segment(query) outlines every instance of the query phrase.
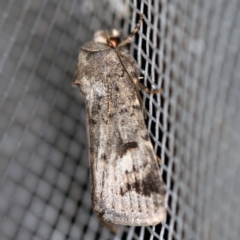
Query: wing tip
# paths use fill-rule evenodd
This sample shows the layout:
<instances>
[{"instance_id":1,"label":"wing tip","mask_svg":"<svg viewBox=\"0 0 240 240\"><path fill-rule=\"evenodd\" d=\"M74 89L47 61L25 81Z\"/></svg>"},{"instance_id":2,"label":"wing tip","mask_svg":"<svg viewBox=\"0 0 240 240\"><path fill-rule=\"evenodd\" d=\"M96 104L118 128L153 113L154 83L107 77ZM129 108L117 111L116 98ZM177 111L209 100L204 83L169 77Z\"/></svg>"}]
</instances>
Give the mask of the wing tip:
<instances>
[{"instance_id":1,"label":"wing tip","mask_svg":"<svg viewBox=\"0 0 240 240\"><path fill-rule=\"evenodd\" d=\"M156 225L160 223L165 220L166 216L166 210L164 207L160 207L157 211L153 212L147 212L149 213L143 212L131 212L131 209L129 212L119 213L112 211L106 211L100 215L102 215L102 220L106 222L109 222L116 225L138 226L151 226Z\"/></svg>"}]
</instances>

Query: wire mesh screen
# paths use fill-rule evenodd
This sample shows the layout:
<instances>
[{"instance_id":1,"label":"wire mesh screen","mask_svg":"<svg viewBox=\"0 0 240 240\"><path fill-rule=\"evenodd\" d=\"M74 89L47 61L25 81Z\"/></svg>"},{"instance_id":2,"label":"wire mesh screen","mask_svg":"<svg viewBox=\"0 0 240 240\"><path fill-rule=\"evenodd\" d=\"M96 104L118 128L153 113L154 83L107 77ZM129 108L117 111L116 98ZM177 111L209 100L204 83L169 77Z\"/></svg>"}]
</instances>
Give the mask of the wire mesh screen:
<instances>
[{"instance_id":1,"label":"wire mesh screen","mask_svg":"<svg viewBox=\"0 0 240 240\"><path fill-rule=\"evenodd\" d=\"M163 1L63 0L0 0L0 178L0 240L24 240L130 239L238 239L240 235L240 177L240 80L240 32L239 1L230 0L226 1L186 1ZM161 169L167 192L165 202L168 214L165 221L155 227L120 227L116 235L102 227L92 210L89 184L89 165L84 102L77 90L70 87L76 63L76 56L82 44L90 40L96 30L116 28L121 30L125 37L135 25L140 12L144 12L144 20L139 32L130 45L129 50L138 62L144 77L143 83L148 87L164 89L161 94L154 95L142 94L148 117L146 123L156 154L162 158Z\"/></svg>"}]
</instances>

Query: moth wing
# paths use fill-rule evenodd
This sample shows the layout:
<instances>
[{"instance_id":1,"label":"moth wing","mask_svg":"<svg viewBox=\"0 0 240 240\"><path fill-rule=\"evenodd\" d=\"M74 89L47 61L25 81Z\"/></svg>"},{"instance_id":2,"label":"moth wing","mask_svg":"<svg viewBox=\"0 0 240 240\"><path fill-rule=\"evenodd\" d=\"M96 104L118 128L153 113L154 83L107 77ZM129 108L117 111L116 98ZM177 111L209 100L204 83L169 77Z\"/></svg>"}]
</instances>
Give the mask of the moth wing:
<instances>
[{"instance_id":1,"label":"moth wing","mask_svg":"<svg viewBox=\"0 0 240 240\"><path fill-rule=\"evenodd\" d=\"M111 95L111 101L107 96L106 98L92 97L89 116L89 127L90 147L92 192L93 204L94 210L100 214L104 220L109 221L115 224L128 225L154 225L160 223L165 217L164 198L165 190L156 156L149 138L145 124L141 108L134 89L130 89L126 79L117 79L115 78L116 87L112 82Z\"/></svg>"},{"instance_id":2,"label":"moth wing","mask_svg":"<svg viewBox=\"0 0 240 240\"><path fill-rule=\"evenodd\" d=\"M133 85L129 83L128 75L120 63L115 51L110 49L106 52L102 51L92 53L83 49L79 56L78 73L74 82L85 96L88 123L91 187L93 206L94 210L101 219L115 224L128 225L155 225L162 221L165 217L164 198L165 190L157 160L152 147L147 131L136 91ZM138 66L134 59L125 52L121 52L121 57L131 77L136 79L139 74Z\"/></svg>"},{"instance_id":3,"label":"moth wing","mask_svg":"<svg viewBox=\"0 0 240 240\"><path fill-rule=\"evenodd\" d=\"M92 162L95 166L92 170L94 185L93 194L95 211L102 214L102 218L115 224L128 225L156 225L165 219L164 197L165 193L164 184L161 177L159 167L150 140L146 138L147 134L145 127L135 138L127 142L122 141L121 130L115 135L115 141L112 137L112 142L117 141L120 143L116 149L113 142L113 149L108 156L104 155L104 152L109 152L110 148L105 145L100 148L105 150L99 153L100 158Z\"/></svg>"}]
</instances>

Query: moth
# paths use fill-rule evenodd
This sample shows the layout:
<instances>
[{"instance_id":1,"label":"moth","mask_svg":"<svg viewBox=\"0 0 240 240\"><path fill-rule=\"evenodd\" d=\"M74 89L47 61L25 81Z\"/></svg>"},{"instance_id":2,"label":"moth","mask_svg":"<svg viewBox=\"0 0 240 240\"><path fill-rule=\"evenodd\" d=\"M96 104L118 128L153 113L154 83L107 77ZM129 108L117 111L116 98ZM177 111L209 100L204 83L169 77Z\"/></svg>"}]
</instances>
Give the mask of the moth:
<instances>
[{"instance_id":1,"label":"moth","mask_svg":"<svg viewBox=\"0 0 240 240\"><path fill-rule=\"evenodd\" d=\"M159 165L150 140L145 124L139 91L143 89L150 93L157 92L154 90L150 90L139 82L140 71L136 61L128 53L125 47L131 40L140 27L143 16L142 14L138 23L130 35L124 40L120 42L119 32L114 29L112 31L102 30L95 33L93 40L83 45L79 53L77 66L74 77L73 86L78 87L85 99L87 116L88 136L90 163L90 171L91 193L93 208L102 223L113 231L116 231L118 225L126 225L141 226L156 225L165 219L166 212L164 205L165 187L160 172Z\"/></svg>"}]
</instances>

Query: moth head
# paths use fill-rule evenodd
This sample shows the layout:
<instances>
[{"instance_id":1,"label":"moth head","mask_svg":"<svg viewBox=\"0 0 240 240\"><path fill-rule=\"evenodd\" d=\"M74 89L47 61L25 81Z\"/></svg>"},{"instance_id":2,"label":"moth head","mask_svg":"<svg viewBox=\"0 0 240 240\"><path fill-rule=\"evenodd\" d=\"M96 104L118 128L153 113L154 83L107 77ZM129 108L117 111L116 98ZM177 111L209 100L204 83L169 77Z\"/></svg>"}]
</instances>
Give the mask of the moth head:
<instances>
[{"instance_id":1,"label":"moth head","mask_svg":"<svg viewBox=\"0 0 240 240\"><path fill-rule=\"evenodd\" d=\"M115 29L110 30L112 31L105 30L101 30L97 31L94 35L94 39L93 39L96 43L100 43L109 45L109 42L114 48L115 46L116 48L120 41L120 32Z\"/></svg>"}]
</instances>

